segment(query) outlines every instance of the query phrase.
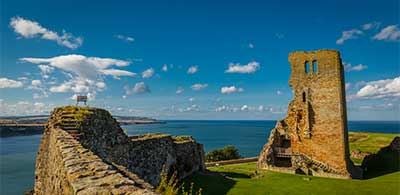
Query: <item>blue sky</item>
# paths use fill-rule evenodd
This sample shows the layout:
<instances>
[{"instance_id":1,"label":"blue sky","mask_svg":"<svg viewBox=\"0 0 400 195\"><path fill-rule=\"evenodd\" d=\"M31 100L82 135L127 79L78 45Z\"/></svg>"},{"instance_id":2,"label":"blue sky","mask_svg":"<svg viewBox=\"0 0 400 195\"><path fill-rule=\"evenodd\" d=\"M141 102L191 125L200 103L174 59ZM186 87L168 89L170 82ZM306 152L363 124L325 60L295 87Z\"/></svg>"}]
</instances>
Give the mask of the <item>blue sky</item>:
<instances>
[{"instance_id":1,"label":"blue sky","mask_svg":"<svg viewBox=\"0 0 400 195\"><path fill-rule=\"evenodd\" d=\"M287 59L289 53L296 50L311 50L327 48L340 50L346 70L346 76L348 116L350 120L398 120L400 116L400 73L399 50L400 33L398 1L294 1L290 2L271 1L102 1L94 3L90 1L70 1L63 3L52 1L31 1L3 0L1 4L0 103L1 115L16 115L48 113L51 107L73 103L72 97L76 94L88 94L90 98L89 105L107 108L115 114L147 116L163 119L278 119L283 117L292 95L288 83L290 71Z\"/></svg>"}]
</instances>

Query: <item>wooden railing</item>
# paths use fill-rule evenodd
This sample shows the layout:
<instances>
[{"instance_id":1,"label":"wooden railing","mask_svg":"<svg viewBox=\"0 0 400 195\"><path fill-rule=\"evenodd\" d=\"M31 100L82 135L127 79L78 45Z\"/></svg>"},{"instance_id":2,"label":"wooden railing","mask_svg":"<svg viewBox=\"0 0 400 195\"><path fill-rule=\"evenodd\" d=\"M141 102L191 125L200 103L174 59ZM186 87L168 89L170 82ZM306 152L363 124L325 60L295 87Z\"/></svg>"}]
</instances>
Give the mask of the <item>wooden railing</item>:
<instances>
[{"instance_id":1,"label":"wooden railing","mask_svg":"<svg viewBox=\"0 0 400 195\"><path fill-rule=\"evenodd\" d=\"M274 153L276 157L291 157L292 153L291 148L275 147L274 148Z\"/></svg>"}]
</instances>

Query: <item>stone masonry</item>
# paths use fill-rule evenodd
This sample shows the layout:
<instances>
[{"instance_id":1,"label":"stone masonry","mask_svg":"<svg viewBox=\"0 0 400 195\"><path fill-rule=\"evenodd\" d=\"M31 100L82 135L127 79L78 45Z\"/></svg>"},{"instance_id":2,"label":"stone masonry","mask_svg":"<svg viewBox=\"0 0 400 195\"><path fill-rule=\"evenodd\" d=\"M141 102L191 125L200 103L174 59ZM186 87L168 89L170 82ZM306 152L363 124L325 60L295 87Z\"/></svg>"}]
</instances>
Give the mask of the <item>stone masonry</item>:
<instances>
[{"instance_id":1,"label":"stone masonry","mask_svg":"<svg viewBox=\"0 0 400 195\"><path fill-rule=\"evenodd\" d=\"M345 94L343 66L341 60L339 52L332 50L319 50L308 52L294 52L289 55L289 61L291 65L291 75L289 83L294 93L294 98L289 104L286 118L277 122L276 127L272 130L268 140L260 154L258 162L258 168L287 172L321 176L343 178L357 178L361 177L361 170L355 167L350 159L349 152Z\"/></svg>"},{"instance_id":2,"label":"stone masonry","mask_svg":"<svg viewBox=\"0 0 400 195\"><path fill-rule=\"evenodd\" d=\"M153 191L160 181L161 173L177 173L179 180L197 171L205 170L203 146L190 137L184 136L174 137L162 134L153 134L133 136L127 136L113 117L106 110L95 108L88 108L67 106L55 109L46 125L36 161L34 194L157 194Z\"/></svg>"}]
</instances>

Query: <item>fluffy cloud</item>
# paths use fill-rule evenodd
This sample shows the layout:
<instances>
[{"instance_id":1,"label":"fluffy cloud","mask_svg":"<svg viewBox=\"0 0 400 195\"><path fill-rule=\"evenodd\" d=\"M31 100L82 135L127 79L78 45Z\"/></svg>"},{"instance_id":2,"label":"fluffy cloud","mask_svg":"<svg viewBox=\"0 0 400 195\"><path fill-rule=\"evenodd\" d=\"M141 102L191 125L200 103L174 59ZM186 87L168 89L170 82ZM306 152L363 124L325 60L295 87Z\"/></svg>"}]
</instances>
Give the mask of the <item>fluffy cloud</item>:
<instances>
[{"instance_id":1,"label":"fluffy cloud","mask_svg":"<svg viewBox=\"0 0 400 195\"><path fill-rule=\"evenodd\" d=\"M360 64L352 66L350 63L344 63L344 70L347 72L356 71L360 71L364 70L368 68L366 65Z\"/></svg>"},{"instance_id":2,"label":"fluffy cloud","mask_svg":"<svg viewBox=\"0 0 400 195\"><path fill-rule=\"evenodd\" d=\"M240 110L243 111L248 111L249 109L250 108L246 105L243 105Z\"/></svg>"},{"instance_id":3,"label":"fluffy cloud","mask_svg":"<svg viewBox=\"0 0 400 195\"><path fill-rule=\"evenodd\" d=\"M23 83L20 81L18 81L6 78L0 78L0 89L5 88L19 88L23 86Z\"/></svg>"},{"instance_id":4,"label":"fluffy cloud","mask_svg":"<svg viewBox=\"0 0 400 195\"><path fill-rule=\"evenodd\" d=\"M192 66L188 68L187 73L190 74L194 74L198 72L198 66Z\"/></svg>"},{"instance_id":5,"label":"fluffy cloud","mask_svg":"<svg viewBox=\"0 0 400 195\"><path fill-rule=\"evenodd\" d=\"M380 80L367 82L364 87L361 88L355 95L359 98L374 99L387 98L399 98L400 96L400 76L395 78L391 79Z\"/></svg>"},{"instance_id":6,"label":"fluffy cloud","mask_svg":"<svg viewBox=\"0 0 400 195\"><path fill-rule=\"evenodd\" d=\"M390 25L384 28L377 34L373 37L373 39L378 40L391 41L395 42L396 41L400 41L400 29L396 26L398 25Z\"/></svg>"},{"instance_id":7,"label":"fluffy cloud","mask_svg":"<svg viewBox=\"0 0 400 195\"><path fill-rule=\"evenodd\" d=\"M233 93L242 92L243 90L243 88L238 88L234 86L225 86L227 87L222 87L221 90L220 90L222 94L229 94Z\"/></svg>"},{"instance_id":8,"label":"fluffy cloud","mask_svg":"<svg viewBox=\"0 0 400 195\"><path fill-rule=\"evenodd\" d=\"M248 74L256 72L260 67L260 64L258 62L254 61L252 61L245 65L240 65L239 63L235 64L234 63L230 63L228 69L224 72L229 73L235 73Z\"/></svg>"},{"instance_id":9,"label":"fluffy cloud","mask_svg":"<svg viewBox=\"0 0 400 195\"><path fill-rule=\"evenodd\" d=\"M128 87L130 86L125 86L125 89L126 95L130 95L134 93L135 94L139 94L150 93L151 91L149 87L143 82L139 82L135 84L133 88ZM125 97L124 100L126 97L125 95Z\"/></svg>"},{"instance_id":10,"label":"fluffy cloud","mask_svg":"<svg viewBox=\"0 0 400 195\"><path fill-rule=\"evenodd\" d=\"M46 79L49 78L49 74L50 74L54 71L54 67L48 66L49 65L44 65L40 64L42 65L38 65L39 70L40 69L42 77Z\"/></svg>"},{"instance_id":11,"label":"fluffy cloud","mask_svg":"<svg viewBox=\"0 0 400 195\"><path fill-rule=\"evenodd\" d=\"M168 71L168 67L167 64L164 64L162 67L162 71L167 72Z\"/></svg>"},{"instance_id":12,"label":"fluffy cloud","mask_svg":"<svg viewBox=\"0 0 400 195\"><path fill-rule=\"evenodd\" d=\"M134 40L134 38L128 36L120 35L118 35L114 36L118 39L128 42L133 42Z\"/></svg>"},{"instance_id":13,"label":"fluffy cloud","mask_svg":"<svg viewBox=\"0 0 400 195\"><path fill-rule=\"evenodd\" d=\"M358 36L363 34L364 33L360 30L356 29L351 29L353 30L343 31L341 37L336 41L336 45L337 44L341 45L342 44L347 40L354 39L358 38Z\"/></svg>"},{"instance_id":14,"label":"fluffy cloud","mask_svg":"<svg viewBox=\"0 0 400 195\"><path fill-rule=\"evenodd\" d=\"M136 75L137 74L129 71L128 71L116 69L103 69L105 70L100 70L101 73L105 75L109 75L115 77L113 78L119 79L119 77L124 76L130 76L132 77Z\"/></svg>"},{"instance_id":15,"label":"fluffy cloud","mask_svg":"<svg viewBox=\"0 0 400 195\"><path fill-rule=\"evenodd\" d=\"M374 22L364 24L363 26L362 24L362 28L363 30L367 30L379 28L379 27L381 23L379 22L374 21Z\"/></svg>"},{"instance_id":16,"label":"fluffy cloud","mask_svg":"<svg viewBox=\"0 0 400 195\"><path fill-rule=\"evenodd\" d=\"M17 16L18 17L15 17L11 18L10 25L16 33L17 33L24 38L32 38L39 37L42 39L49 40L57 42L57 44L67 47L71 49L75 49L82 45L83 39L80 37L75 37L69 33L63 31L62 35L60 35L56 32L47 29L43 27L37 22L22 18Z\"/></svg>"},{"instance_id":17,"label":"fluffy cloud","mask_svg":"<svg viewBox=\"0 0 400 195\"><path fill-rule=\"evenodd\" d=\"M176 94L180 94L184 92L184 89L182 87L178 87L176 91Z\"/></svg>"},{"instance_id":18,"label":"fluffy cloud","mask_svg":"<svg viewBox=\"0 0 400 195\"><path fill-rule=\"evenodd\" d=\"M32 80L31 83L32 86L37 87L41 86L42 84L43 83L39 80Z\"/></svg>"},{"instance_id":19,"label":"fluffy cloud","mask_svg":"<svg viewBox=\"0 0 400 195\"><path fill-rule=\"evenodd\" d=\"M207 85L209 84L204 84L196 83L198 84L193 84L191 87L192 90L197 91L201 90L209 86Z\"/></svg>"},{"instance_id":20,"label":"fluffy cloud","mask_svg":"<svg viewBox=\"0 0 400 195\"><path fill-rule=\"evenodd\" d=\"M178 108L177 111L180 112L196 112L200 111L200 107L198 105L194 104L191 105L185 108Z\"/></svg>"},{"instance_id":21,"label":"fluffy cloud","mask_svg":"<svg viewBox=\"0 0 400 195\"><path fill-rule=\"evenodd\" d=\"M93 79L100 75L125 76L133 76L136 74L127 71L123 71L118 69L106 69L112 66L122 67L127 66L131 63L128 61L121 60L109 58L88 57L81 55L71 54L69 55L63 55L50 58L20 58L21 61L28 62L35 64L45 65L61 69L62 70L76 75L83 78L89 78Z\"/></svg>"},{"instance_id":22,"label":"fluffy cloud","mask_svg":"<svg viewBox=\"0 0 400 195\"><path fill-rule=\"evenodd\" d=\"M142 78L149 78L153 76L154 74L154 69L152 68L150 68L142 72Z\"/></svg>"},{"instance_id":23,"label":"fluffy cloud","mask_svg":"<svg viewBox=\"0 0 400 195\"><path fill-rule=\"evenodd\" d=\"M54 105L52 104L45 103L39 102L34 102L20 101L16 103L6 102L4 100L0 99L0 109L2 113L1 114L5 116L26 115L27 115L48 114Z\"/></svg>"},{"instance_id":24,"label":"fluffy cloud","mask_svg":"<svg viewBox=\"0 0 400 195\"><path fill-rule=\"evenodd\" d=\"M122 76L135 76L135 73L124 70L113 68L111 67L123 67L127 66L131 63L127 61L109 58L89 57L73 54L69 55L65 55L49 58L20 58L21 61L37 64L42 74L44 78L47 78L50 73L54 71L55 68L64 72L68 77L69 79L60 84L55 86L50 86L49 91L55 93L63 93L67 92L80 93L86 93L86 95L92 94L93 98L95 96L96 92L101 91L106 88L106 83L104 81L104 76L112 76L117 79Z\"/></svg>"}]
</instances>

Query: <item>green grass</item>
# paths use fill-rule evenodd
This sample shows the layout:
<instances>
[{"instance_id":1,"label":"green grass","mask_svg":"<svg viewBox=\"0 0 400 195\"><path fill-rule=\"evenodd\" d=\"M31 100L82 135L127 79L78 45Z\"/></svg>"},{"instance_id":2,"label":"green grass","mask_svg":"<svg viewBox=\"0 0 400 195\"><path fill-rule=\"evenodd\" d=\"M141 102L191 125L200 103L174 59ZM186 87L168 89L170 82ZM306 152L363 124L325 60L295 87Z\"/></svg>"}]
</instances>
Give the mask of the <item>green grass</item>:
<instances>
[{"instance_id":1,"label":"green grass","mask_svg":"<svg viewBox=\"0 0 400 195\"><path fill-rule=\"evenodd\" d=\"M380 150L379 149L388 145L389 145L395 136L400 136L399 134L394 134L374 133L354 132L350 132L349 135L349 141L350 151L358 150L358 151L370 153L376 153ZM362 160L363 159L353 158L351 159L357 164L361 164Z\"/></svg>"},{"instance_id":2,"label":"green grass","mask_svg":"<svg viewBox=\"0 0 400 195\"><path fill-rule=\"evenodd\" d=\"M353 180L335 179L315 177L299 175L288 174L269 171L258 171L257 175L254 174L256 167L256 163L244 163L242 164L228 165L209 168L209 170L214 172L213 175L197 174L185 181L185 183L194 182L195 188L202 188L202 195L237 194L250 194L254 195L261 194L348 194L400 194L400 172L393 173L367 180ZM220 173L225 174L227 177L218 174Z\"/></svg>"},{"instance_id":3,"label":"green grass","mask_svg":"<svg viewBox=\"0 0 400 195\"><path fill-rule=\"evenodd\" d=\"M211 172L206 174L200 173L194 175L184 181L186 187L193 181L195 189L202 188L202 195L243 194L255 195L262 194L336 194L344 195L349 194L388 194L393 195L400 194L400 171L390 173L378 174L370 179L358 180L334 179L282 173L270 171L256 171L256 163L246 163L213 167L208 168ZM388 145L397 134L360 133L350 133L350 146L351 150L359 150L363 152L367 152L374 153L378 152L380 148Z\"/></svg>"},{"instance_id":4,"label":"green grass","mask_svg":"<svg viewBox=\"0 0 400 195\"><path fill-rule=\"evenodd\" d=\"M349 134L350 150L358 150L363 152L367 152L374 153L378 152L380 148L384 147L390 144L390 143L393 139L396 136L400 136L399 134L379 133L374 133L354 132L350 132Z\"/></svg>"}]
</instances>

